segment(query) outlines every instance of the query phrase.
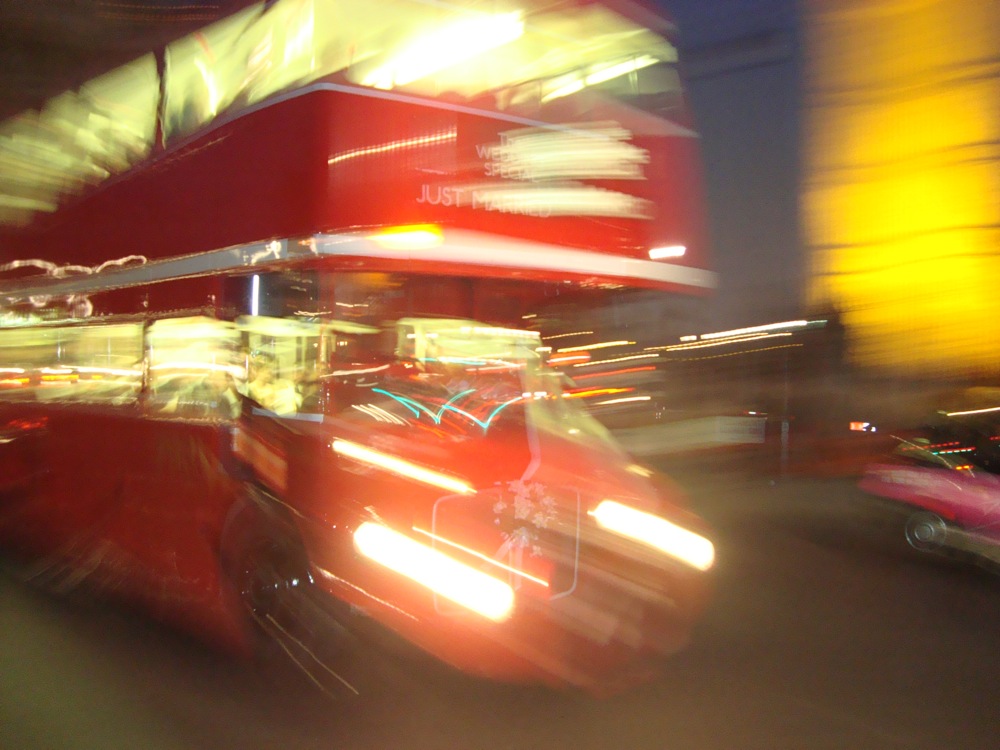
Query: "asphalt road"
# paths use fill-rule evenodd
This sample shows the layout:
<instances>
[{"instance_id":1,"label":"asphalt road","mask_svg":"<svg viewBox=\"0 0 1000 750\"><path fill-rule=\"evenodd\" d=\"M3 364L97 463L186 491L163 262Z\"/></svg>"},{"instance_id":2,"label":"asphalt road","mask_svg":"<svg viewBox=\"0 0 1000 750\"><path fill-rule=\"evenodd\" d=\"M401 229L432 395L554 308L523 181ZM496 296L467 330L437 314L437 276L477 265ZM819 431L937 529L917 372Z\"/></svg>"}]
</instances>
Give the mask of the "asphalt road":
<instances>
[{"instance_id":1,"label":"asphalt road","mask_svg":"<svg viewBox=\"0 0 1000 750\"><path fill-rule=\"evenodd\" d=\"M788 479L774 482L746 470L721 471L711 459L669 465L695 506L715 526L719 560L715 600L689 649L673 659L657 681L609 699L481 683L429 665L359 653L353 658L378 676L357 700L332 699L282 658L259 665L233 661L145 620L93 603L70 602L25 586L7 573L0 576L0 747L4 750L78 748L241 748L430 748L638 748L709 750L794 749L996 748L1000 725L1000 578L976 568L917 556L903 545L901 531L845 480Z\"/></svg>"}]
</instances>

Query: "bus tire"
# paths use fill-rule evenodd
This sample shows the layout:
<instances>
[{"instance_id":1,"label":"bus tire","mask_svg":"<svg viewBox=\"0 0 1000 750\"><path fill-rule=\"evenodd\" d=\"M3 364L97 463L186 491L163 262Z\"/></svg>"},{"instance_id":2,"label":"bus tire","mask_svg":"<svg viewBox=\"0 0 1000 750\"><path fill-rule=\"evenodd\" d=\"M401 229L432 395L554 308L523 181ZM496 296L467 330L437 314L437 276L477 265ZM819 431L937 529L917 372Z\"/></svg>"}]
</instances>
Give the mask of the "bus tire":
<instances>
[{"instance_id":1,"label":"bus tire","mask_svg":"<svg viewBox=\"0 0 1000 750\"><path fill-rule=\"evenodd\" d=\"M230 511L224 524L221 543L221 560L224 574L234 588L246 613L251 620L266 631L268 621L273 623L288 613L289 601L311 582L306 556L293 523L282 514L277 503L257 488L249 487L247 493Z\"/></svg>"}]
</instances>

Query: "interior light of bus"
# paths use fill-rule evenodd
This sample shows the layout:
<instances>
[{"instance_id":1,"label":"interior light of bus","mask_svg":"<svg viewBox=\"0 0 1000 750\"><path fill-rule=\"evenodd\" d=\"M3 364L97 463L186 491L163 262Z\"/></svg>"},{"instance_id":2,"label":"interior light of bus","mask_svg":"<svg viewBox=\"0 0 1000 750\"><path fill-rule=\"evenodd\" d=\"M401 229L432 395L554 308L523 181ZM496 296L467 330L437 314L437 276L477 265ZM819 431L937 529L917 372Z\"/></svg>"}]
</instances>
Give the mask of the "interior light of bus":
<instances>
[{"instance_id":1,"label":"interior light of bus","mask_svg":"<svg viewBox=\"0 0 1000 750\"><path fill-rule=\"evenodd\" d=\"M96 376L102 376L107 375L123 377L136 376L141 375L141 371L137 368L111 368L97 367L79 366L75 369L81 373L87 373Z\"/></svg>"},{"instance_id":2,"label":"interior light of bus","mask_svg":"<svg viewBox=\"0 0 1000 750\"><path fill-rule=\"evenodd\" d=\"M414 463L345 440L335 439L331 447L336 453L358 461L419 482L466 495L476 494L476 490L464 480L426 468Z\"/></svg>"},{"instance_id":3,"label":"interior light of bus","mask_svg":"<svg viewBox=\"0 0 1000 750\"><path fill-rule=\"evenodd\" d=\"M704 571L710 569L714 563L714 545L704 537L658 516L606 498L594 510L587 512L605 529L650 546L695 568Z\"/></svg>"},{"instance_id":4,"label":"interior light of bus","mask_svg":"<svg viewBox=\"0 0 1000 750\"><path fill-rule=\"evenodd\" d=\"M191 374L202 375L208 372L227 372L236 377L241 378L245 377L245 369L239 365L229 365L217 363L193 361L178 361L159 362L149 367L150 371L173 370L182 370L187 371ZM121 371L126 374L134 374L134 370ZM85 368L77 368L82 370Z\"/></svg>"},{"instance_id":5,"label":"interior light of bus","mask_svg":"<svg viewBox=\"0 0 1000 750\"><path fill-rule=\"evenodd\" d=\"M470 59L490 50L515 41L523 35L524 23L517 11L499 14L478 14L474 17L465 18L442 28L434 33L421 36L395 54L384 64L369 73L362 81L362 85L385 89L407 84Z\"/></svg>"},{"instance_id":6,"label":"interior light of bus","mask_svg":"<svg viewBox=\"0 0 1000 750\"><path fill-rule=\"evenodd\" d=\"M585 76L581 77L571 76L563 77L559 85L541 98L542 103L573 94L588 86L593 86L630 74L657 63L657 59L647 54L624 62L594 68Z\"/></svg>"},{"instance_id":7,"label":"interior light of bus","mask_svg":"<svg viewBox=\"0 0 1000 750\"><path fill-rule=\"evenodd\" d=\"M507 328L492 326L463 326L459 329L462 334L469 334L479 337L510 337L534 340L540 340L540 335L538 332L521 329Z\"/></svg>"},{"instance_id":8,"label":"interior light of bus","mask_svg":"<svg viewBox=\"0 0 1000 750\"><path fill-rule=\"evenodd\" d=\"M213 116L217 114L220 100L220 94L212 71L207 67L203 61L195 58L194 62L205 83L208 96L208 102L207 106L209 114Z\"/></svg>"},{"instance_id":9,"label":"interior light of bus","mask_svg":"<svg viewBox=\"0 0 1000 750\"><path fill-rule=\"evenodd\" d=\"M406 226L390 228L369 236L370 240L387 249L398 250L414 250L425 249L438 246L442 243L443 239L441 228L436 225L420 225Z\"/></svg>"},{"instance_id":10,"label":"interior light of bus","mask_svg":"<svg viewBox=\"0 0 1000 750\"><path fill-rule=\"evenodd\" d=\"M649 250L649 258L655 260L669 258L678 258L683 257L686 253L686 246L682 245L671 245L669 246L654 247Z\"/></svg>"},{"instance_id":11,"label":"interior light of bus","mask_svg":"<svg viewBox=\"0 0 1000 750\"><path fill-rule=\"evenodd\" d=\"M568 80L568 82L561 85L541 98L541 102L544 103L557 98L565 97L583 90L585 86L585 82L579 78L568 77L561 80Z\"/></svg>"},{"instance_id":12,"label":"interior light of bus","mask_svg":"<svg viewBox=\"0 0 1000 750\"><path fill-rule=\"evenodd\" d=\"M634 59L597 69L587 75L585 80L587 85L596 85L637 71L655 64L659 61L650 55L644 55Z\"/></svg>"},{"instance_id":13,"label":"interior light of bus","mask_svg":"<svg viewBox=\"0 0 1000 750\"><path fill-rule=\"evenodd\" d=\"M514 604L514 591L509 585L495 578L388 527L372 522L363 522L354 533L354 545L362 555L422 585L445 598L494 621L503 621L511 615Z\"/></svg>"}]
</instances>

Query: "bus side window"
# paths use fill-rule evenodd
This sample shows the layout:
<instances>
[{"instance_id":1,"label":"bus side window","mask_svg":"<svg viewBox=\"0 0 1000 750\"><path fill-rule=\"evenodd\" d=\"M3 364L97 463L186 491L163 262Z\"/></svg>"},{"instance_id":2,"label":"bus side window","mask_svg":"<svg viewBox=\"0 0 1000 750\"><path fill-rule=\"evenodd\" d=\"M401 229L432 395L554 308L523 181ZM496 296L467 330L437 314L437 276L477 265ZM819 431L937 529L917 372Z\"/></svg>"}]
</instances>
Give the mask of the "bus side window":
<instances>
[{"instance_id":1,"label":"bus side window","mask_svg":"<svg viewBox=\"0 0 1000 750\"><path fill-rule=\"evenodd\" d=\"M36 368L55 354L36 333L37 329L25 327L0 330L0 401L15 401L34 400L37 383Z\"/></svg>"},{"instance_id":2,"label":"bus side window","mask_svg":"<svg viewBox=\"0 0 1000 750\"><path fill-rule=\"evenodd\" d=\"M250 377L247 388L248 397L267 410L280 414L293 414L299 410L301 403L301 397L292 381L280 376L273 358L263 354L259 354L251 360Z\"/></svg>"},{"instance_id":3,"label":"bus side window","mask_svg":"<svg viewBox=\"0 0 1000 750\"><path fill-rule=\"evenodd\" d=\"M48 402L83 401L121 405L137 401L142 381L142 324L108 324L37 326L0 330L0 399L7 400L35 399Z\"/></svg>"},{"instance_id":4,"label":"bus side window","mask_svg":"<svg viewBox=\"0 0 1000 750\"><path fill-rule=\"evenodd\" d=\"M91 325L80 327L70 345L66 346L62 365L75 372L76 378L72 386L74 400L109 403L119 405L135 403L141 390L143 365L143 327L141 323Z\"/></svg>"},{"instance_id":5,"label":"bus side window","mask_svg":"<svg viewBox=\"0 0 1000 750\"><path fill-rule=\"evenodd\" d=\"M237 348L238 334L232 323L203 317L156 320L147 330L147 357L149 377L147 407L152 414L193 418L230 419L239 416L242 402L239 393L239 383L244 377L243 365L238 362Z\"/></svg>"}]
</instances>

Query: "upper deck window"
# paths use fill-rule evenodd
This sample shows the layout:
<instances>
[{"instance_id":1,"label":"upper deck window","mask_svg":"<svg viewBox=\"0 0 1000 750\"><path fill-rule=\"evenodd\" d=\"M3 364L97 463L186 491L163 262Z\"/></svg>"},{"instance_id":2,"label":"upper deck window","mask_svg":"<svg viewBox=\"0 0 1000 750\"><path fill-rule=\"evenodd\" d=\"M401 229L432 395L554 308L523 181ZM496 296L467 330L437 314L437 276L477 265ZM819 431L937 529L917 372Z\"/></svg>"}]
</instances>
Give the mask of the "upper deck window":
<instances>
[{"instance_id":1,"label":"upper deck window","mask_svg":"<svg viewBox=\"0 0 1000 750\"><path fill-rule=\"evenodd\" d=\"M159 96L159 80L153 55L149 54L87 83L75 91L68 91L48 101L40 111L25 112L0 124L0 171L4 174L0 188L0 224L19 225L28 223L35 214L55 211L62 197L77 193L86 186L96 184L135 165L148 156L154 144Z\"/></svg>"},{"instance_id":2,"label":"upper deck window","mask_svg":"<svg viewBox=\"0 0 1000 750\"><path fill-rule=\"evenodd\" d=\"M625 104L662 117L684 120L680 87L675 68L676 50L666 36L671 26L649 29L598 3L555 3L544 0L441 0L282 0L257 4L166 46L162 81L152 53L50 100L39 112L29 111L0 124L0 165L5 176L0 188L0 224L25 225L38 213L55 211L63 200L143 162L157 146L157 133L168 145L272 97L318 81L403 93L554 122L573 122L608 118L607 103Z\"/></svg>"},{"instance_id":3,"label":"upper deck window","mask_svg":"<svg viewBox=\"0 0 1000 750\"><path fill-rule=\"evenodd\" d=\"M563 99L561 113L580 96L613 98L665 117L680 104L680 85L674 69L676 50L660 32L645 28L599 4L551 4L513 0L484 4L470 0L430 3L415 0L384 0L376 4L362 0L284 0L265 7L257 5L167 47L164 132L168 138L189 134L223 113L237 111L284 90L331 76L341 83L447 99L482 107L542 116L548 103Z\"/></svg>"}]
</instances>

